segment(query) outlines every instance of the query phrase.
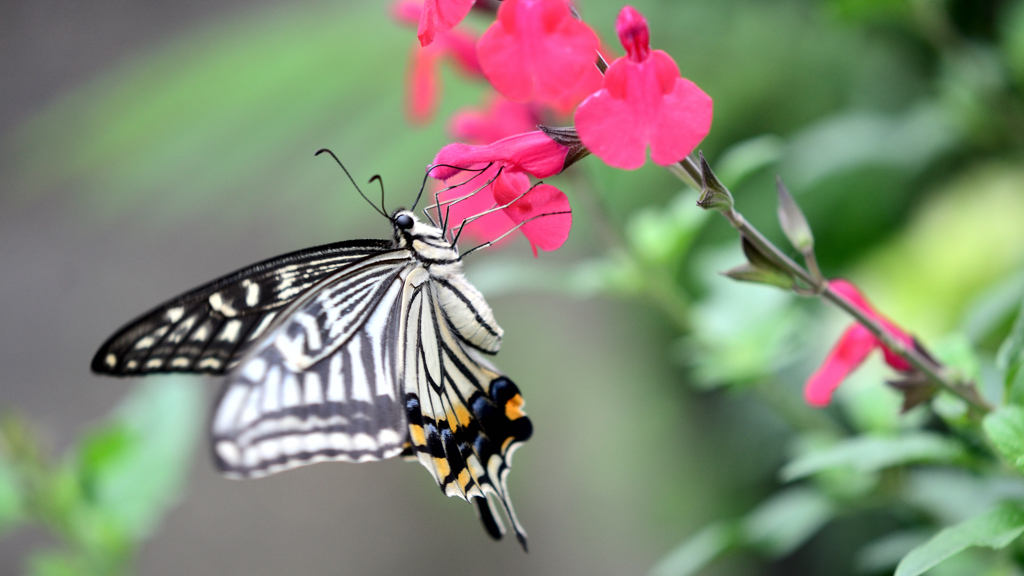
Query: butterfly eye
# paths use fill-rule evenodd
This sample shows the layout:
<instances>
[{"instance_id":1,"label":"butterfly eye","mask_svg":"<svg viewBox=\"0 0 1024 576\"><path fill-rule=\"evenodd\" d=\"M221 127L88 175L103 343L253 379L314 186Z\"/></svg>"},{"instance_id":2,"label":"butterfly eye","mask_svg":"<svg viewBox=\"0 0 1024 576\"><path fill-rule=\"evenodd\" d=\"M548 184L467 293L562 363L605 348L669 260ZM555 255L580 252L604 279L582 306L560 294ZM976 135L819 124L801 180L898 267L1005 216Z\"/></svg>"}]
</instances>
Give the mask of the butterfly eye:
<instances>
[{"instance_id":1,"label":"butterfly eye","mask_svg":"<svg viewBox=\"0 0 1024 576\"><path fill-rule=\"evenodd\" d=\"M400 214L395 218L394 223L399 229L404 230L408 230L412 228L414 224L414 220L410 215L406 214Z\"/></svg>"}]
</instances>

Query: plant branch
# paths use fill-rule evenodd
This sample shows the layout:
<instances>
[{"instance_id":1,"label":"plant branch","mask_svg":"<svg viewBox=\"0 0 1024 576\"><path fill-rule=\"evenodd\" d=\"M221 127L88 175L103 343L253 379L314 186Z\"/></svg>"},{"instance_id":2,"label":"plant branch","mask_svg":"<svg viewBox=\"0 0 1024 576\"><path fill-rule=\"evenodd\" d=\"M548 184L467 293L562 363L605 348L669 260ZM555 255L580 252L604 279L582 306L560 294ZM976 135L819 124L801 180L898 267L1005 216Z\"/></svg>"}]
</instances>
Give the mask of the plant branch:
<instances>
[{"instance_id":1,"label":"plant branch","mask_svg":"<svg viewBox=\"0 0 1024 576\"><path fill-rule=\"evenodd\" d=\"M829 287L827 281L817 279L814 274L796 262L776 246L734 209L721 212L731 225L764 254L773 259L784 270L810 288L813 294L820 295L853 317L882 342L884 346L905 360L935 383L982 412L992 411L992 406L979 395L973 382L955 381L945 368L915 348L909 347L886 331L883 326ZM683 181L701 191L700 180L701 168L691 156L678 163L668 166L669 170ZM812 266L817 267L817 262L808 263Z\"/></svg>"}]
</instances>

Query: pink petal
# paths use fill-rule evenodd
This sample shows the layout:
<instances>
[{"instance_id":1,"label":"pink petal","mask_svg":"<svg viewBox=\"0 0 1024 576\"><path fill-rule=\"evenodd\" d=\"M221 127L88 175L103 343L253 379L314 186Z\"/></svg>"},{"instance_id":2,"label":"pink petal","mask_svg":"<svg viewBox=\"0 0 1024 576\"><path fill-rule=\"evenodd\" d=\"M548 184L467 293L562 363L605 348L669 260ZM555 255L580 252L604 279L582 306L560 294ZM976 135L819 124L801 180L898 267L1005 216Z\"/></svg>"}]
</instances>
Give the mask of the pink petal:
<instances>
[{"instance_id":1,"label":"pink petal","mask_svg":"<svg viewBox=\"0 0 1024 576\"><path fill-rule=\"evenodd\" d=\"M616 22L616 31L621 43L625 49L629 58L636 62L641 62L647 58L649 51L649 30L646 20L641 13L631 6L627 5L621 10Z\"/></svg>"},{"instance_id":2,"label":"pink petal","mask_svg":"<svg viewBox=\"0 0 1024 576\"><path fill-rule=\"evenodd\" d=\"M636 108L624 99L628 82L626 77L627 67L630 63L626 58L620 58L613 63L607 71L604 81L604 88L590 96L579 105L574 116L577 131L584 145L594 154L612 166L624 169L636 169L644 164L646 157L646 128L643 124L644 120Z\"/></svg>"},{"instance_id":3,"label":"pink petal","mask_svg":"<svg viewBox=\"0 0 1024 576\"><path fill-rule=\"evenodd\" d=\"M598 41L595 33L585 24L573 18L564 0L504 0L498 11L497 18L480 39L477 46L477 53L485 75L494 87L508 99L522 103L534 99L544 102L557 101L579 84L581 79L593 67Z\"/></svg>"},{"instance_id":4,"label":"pink petal","mask_svg":"<svg viewBox=\"0 0 1024 576\"><path fill-rule=\"evenodd\" d=\"M423 48L432 43L436 34L448 31L460 22L466 16L476 0L425 0L420 18L417 36Z\"/></svg>"},{"instance_id":5,"label":"pink petal","mask_svg":"<svg viewBox=\"0 0 1024 576\"><path fill-rule=\"evenodd\" d=\"M435 46L426 48L414 47L410 60L411 64L408 79L407 102L407 113L411 122L421 124L429 121L436 109L440 89L437 77L437 61L441 53Z\"/></svg>"},{"instance_id":6,"label":"pink petal","mask_svg":"<svg viewBox=\"0 0 1024 576\"><path fill-rule=\"evenodd\" d=\"M538 250L553 251L561 247L567 239L572 225L571 209L566 195L555 187L547 184L538 184L517 200L515 196L498 187L495 187L495 200L502 205L514 201L511 205L503 210L514 223L524 223L520 230L531 244L535 257Z\"/></svg>"},{"instance_id":7,"label":"pink petal","mask_svg":"<svg viewBox=\"0 0 1024 576\"><path fill-rule=\"evenodd\" d=\"M552 110L560 116L565 116L571 113L582 101L601 88L603 81L603 76L596 66L592 66L588 72L581 77L577 84L557 98L551 99L547 103Z\"/></svg>"},{"instance_id":8,"label":"pink petal","mask_svg":"<svg viewBox=\"0 0 1024 576\"><path fill-rule=\"evenodd\" d=\"M476 46L477 38L472 34L459 30L451 30L438 38L438 42L443 41L446 54L450 55L461 71L472 77L484 77L476 53Z\"/></svg>"},{"instance_id":9,"label":"pink petal","mask_svg":"<svg viewBox=\"0 0 1024 576\"><path fill-rule=\"evenodd\" d=\"M808 379L804 390L805 400L811 405L817 407L823 407L828 405L834 392L849 373L859 366L878 344L878 340L865 328L859 324L855 324L845 331L820 368Z\"/></svg>"},{"instance_id":10,"label":"pink petal","mask_svg":"<svg viewBox=\"0 0 1024 576\"><path fill-rule=\"evenodd\" d=\"M534 130L540 121L531 106L506 100L500 96L494 94L485 110L464 109L454 114L451 120L450 130L455 138L466 143L479 145L492 143L509 136Z\"/></svg>"},{"instance_id":11,"label":"pink petal","mask_svg":"<svg viewBox=\"0 0 1024 576\"><path fill-rule=\"evenodd\" d=\"M568 153L568 148L555 142L541 131L533 131L508 137L488 145L478 146L456 143L445 146L434 159L433 165L443 164L457 167L456 169L448 168L437 168L432 173L433 177L443 180L447 180L464 168L494 162L503 164L512 171L525 171L539 178L551 176L561 171Z\"/></svg>"},{"instance_id":12,"label":"pink petal","mask_svg":"<svg viewBox=\"0 0 1024 576\"><path fill-rule=\"evenodd\" d=\"M651 126L649 139L652 159L655 163L664 166L676 163L691 153L700 143L710 131L713 113L712 99L691 81L684 78L676 78L675 89L664 98Z\"/></svg>"},{"instance_id":13,"label":"pink petal","mask_svg":"<svg viewBox=\"0 0 1024 576\"><path fill-rule=\"evenodd\" d=\"M400 0L392 5L392 9L391 13L393 18L397 21L404 24L417 24L421 18L423 7L422 3L416 0Z\"/></svg>"}]
</instances>

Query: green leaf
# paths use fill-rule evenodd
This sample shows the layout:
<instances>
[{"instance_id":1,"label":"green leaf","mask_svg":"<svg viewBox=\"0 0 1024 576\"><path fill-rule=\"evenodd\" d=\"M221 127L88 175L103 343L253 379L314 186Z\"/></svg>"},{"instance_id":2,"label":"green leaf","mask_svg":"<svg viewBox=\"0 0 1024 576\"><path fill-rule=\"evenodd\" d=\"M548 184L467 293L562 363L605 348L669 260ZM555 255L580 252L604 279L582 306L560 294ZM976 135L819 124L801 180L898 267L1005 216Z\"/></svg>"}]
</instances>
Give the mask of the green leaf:
<instances>
[{"instance_id":1,"label":"green leaf","mask_svg":"<svg viewBox=\"0 0 1024 576\"><path fill-rule=\"evenodd\" d=\"M791 481L835 468L848 467L861 472L873 472L897 465L920 462L949 463L964 455L964 450L959 443L937 434L922 432L915 432L896 437L861 436L842 441L822 450L803 455L786 465L779 474L784 481Z\"/></svg>"},{"instance_id":2,"label":"green leaf","mask_svg":"<svg viewBox=\"0 0 1024 576\"><path fill-rule=\"evenodd\" d=\"M718 522L703 529L664 557L650 572L650 576L689 576L697 573L711 562L719 557L737 543L737 527L734 523Z\"/></svg>"},{"instance_id":3,"label":"green leaf","mask_svg":"<svg viewBox=\"0 0 1024 576\"><path fill-rule=\"evenodd\" d=\"M111 518L134 540L142 540L150 534L165 512L176 500L190 468L193 452L202 427L201 420L203 409L198 383L189 378L149 378L136 387L105 425L85 440L79 451L79 478L90 502L105 515Z\"/></svg>"},{"instance_id":4,"label":"green leaf","mask_svg":"<svg viewBox=\"0 0 1024 576\"><path fill-rule=\"evenodd\" d=\"M23 506L23 491L18 479L13 465L2 451L0 451L0 532L10 527L19 521L24 513Z\"/></svg>"},{"instance_id":5,"label":"green leaf","mask_svg":"<svg viewBox=\"0 0 1024 576\"><path fill-rule=\"evenodd\" d=\"M928 540L930 533L919 530L908 530L889 533L869 543L857 552L855 563L858 572L870 574L892 571L898 564L911 550Z\"/></svg>"},{"instance_id":6,"label":"green leaf","mask_svg":"<svg viewBox=\"0 0 1024 576\"><path fill-rule=\"evenodd\" d=\"M895 576L918 576L956 554L970 547L983 547L998 549L1006 547L1024 532L1024 507L1019 503L1005 503L991 511L941 531L928 541L910 552L898 565Z\"/></svg>"},{"instance_id":7,"label":"green leaf","mask_svg":"<svg viewBox=\"0 0 1024 576\"><path fill-rule=\"evenodd\" d=\"M983 421L983 427L987 435L1004 459L1016 468L1019 472L1024 473L1024 407L1013 405L1008 405L999 408L986 416Z\"/></svg>"},{"instance_id":8,"label":"green leaf","mask_svg":"<svg viewBox=\"0 0 1024 576\"><path fill-rule=\"evenodd\" d=\"M1000 346L996 359L996 365L1002 374L1005 386L1009 388L1016 380L1021 367L1024 363L1024 304L1023 302L1020 311L1009 334Z\"/></svg>"},{"instance_id":9,"label":"green leaf","mask_svg":"<svg viewBox=\"0 0 1024 576\"><path fill-rule=\"evenodd\" d=\"M816 490L808 487L798 487L779 492L764 502L749 514L743 521L743 536L749 545L774 557L785 556L805 542L834 517L835 509L830 500Z\"/></svg>"}]
</instances>

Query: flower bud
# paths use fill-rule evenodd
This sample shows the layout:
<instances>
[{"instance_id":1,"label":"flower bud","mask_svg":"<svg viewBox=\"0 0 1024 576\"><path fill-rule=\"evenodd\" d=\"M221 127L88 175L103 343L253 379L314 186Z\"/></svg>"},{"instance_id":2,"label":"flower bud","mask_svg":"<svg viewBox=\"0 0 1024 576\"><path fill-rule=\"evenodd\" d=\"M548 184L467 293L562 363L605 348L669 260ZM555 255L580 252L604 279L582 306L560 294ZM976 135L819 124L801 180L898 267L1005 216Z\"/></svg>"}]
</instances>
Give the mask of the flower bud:
<instances>
[{"instance_id":1,"label":"flower bud","mask_svg":"<svg viewBox=\"0 0 1024 576\"><path fill-rule=\"evenodd\" d=\"M697 205L705 209L712 209L723 213L731 211L734 205L734 200L727 188L720 182L706 161L702 152L700 152L701 180L701 184L702 188L701 195L697 201Z\"/></svg>"},{"instance_id":2,"label":"flower bud","mask_svg":"<svg viewBox=\"0 0 1024 576\"><path fill-rule=\"evenodd\" d=\"M814 241L811 229L803 213L782 181L781 177L777 177L777 185L779 200L777 211L780 224L783 231L790 242L799 252L805 256L813 251Z\"/></svg>"}]
</instances>

